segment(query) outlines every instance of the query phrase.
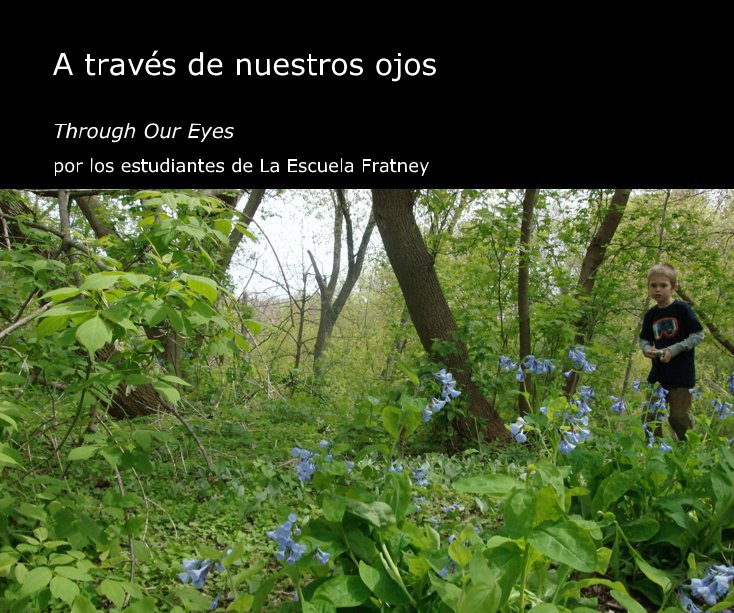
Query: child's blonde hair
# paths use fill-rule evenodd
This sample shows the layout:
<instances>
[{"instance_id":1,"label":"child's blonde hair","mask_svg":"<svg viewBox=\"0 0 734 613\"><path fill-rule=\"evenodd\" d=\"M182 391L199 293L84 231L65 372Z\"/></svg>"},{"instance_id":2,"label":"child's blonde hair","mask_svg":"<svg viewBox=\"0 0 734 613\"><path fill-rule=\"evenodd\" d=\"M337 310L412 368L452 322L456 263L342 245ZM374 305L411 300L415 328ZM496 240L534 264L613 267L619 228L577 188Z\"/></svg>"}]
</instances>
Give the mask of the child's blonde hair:
<instances>
[{"instance_id":1,"label":"child's blonde hair","mask_svg":"<svg viewBox=\"0 0 734 613\"><path fill-rule=\"evenodd\" d=\"M647 276L648 282L653 275L662 275L668 277L672 286L677 285L677 280L678 272L671 264L665 263L659 263L652 266L649 271Z\"/></svg>"}]
</instances>

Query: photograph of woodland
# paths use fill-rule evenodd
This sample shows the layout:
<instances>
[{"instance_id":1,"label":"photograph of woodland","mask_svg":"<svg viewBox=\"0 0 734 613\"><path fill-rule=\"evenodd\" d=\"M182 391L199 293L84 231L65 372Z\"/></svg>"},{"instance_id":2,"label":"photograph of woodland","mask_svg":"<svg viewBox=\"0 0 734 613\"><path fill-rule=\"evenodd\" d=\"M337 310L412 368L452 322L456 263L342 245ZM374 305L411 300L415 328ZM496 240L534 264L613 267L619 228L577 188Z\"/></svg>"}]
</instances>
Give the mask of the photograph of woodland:
<instances>
[{"instance_id":1,"label":"photograph of woodland","mask_svg":"<svg viewBox=\"0 0 734 613\"><path fill-rule=\"evenodd\" d=\"M430 189L0 190L0 611L282 611L467 612L734 611L734 189Z\"/></svg>"}]
</instances>

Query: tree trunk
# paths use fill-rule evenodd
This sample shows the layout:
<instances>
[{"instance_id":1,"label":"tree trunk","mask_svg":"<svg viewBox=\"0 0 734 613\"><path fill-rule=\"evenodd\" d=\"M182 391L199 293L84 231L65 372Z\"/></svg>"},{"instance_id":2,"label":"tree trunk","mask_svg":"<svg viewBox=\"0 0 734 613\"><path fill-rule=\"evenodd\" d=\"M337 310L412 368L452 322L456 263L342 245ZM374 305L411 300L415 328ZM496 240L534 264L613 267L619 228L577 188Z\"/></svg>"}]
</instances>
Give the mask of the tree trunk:
<instances>
[{"instance_id":1,"label":"tree trunk","mask_svg":"<svg viewBox=\"0 0 734 613\"><path fill-rule=\"evenodd\" d=\"M616 189L613 195L611 203L597 231L588 246L579 275L577 297L591 297L596 277L596 273L604 260L607 248L613 238L621 220L631 192L631 189ZM591 337L591 323L593 319L591 310L586 304L576 324L577 333L574 340L576 345L584 345ZM574 373L567 381L565 390L567 395L571 395L575 392L578 382L578 374Z\"/></svg>"},{"instance_id":2,"label":"tree trunk","mask_svg":"<svg viewBox=\"0 0 734 613\"><path fill-rule=\"evenodd\" d=\"M239 224L245 228L248 227L261 203L266 190L264 189L252 189L249 195L248 200L242 213L239 215L240 219ZM222 271L226 271L231 263L231 260L239 245L244 235L241 231L234 227L230 233L228 246L224 251L219 263ZM236 201L232 203L220 196L220 199L233 209L236 205Z\"/></svg>"},{"instance_id":3,"label":"tree trunk","mask_svg":"<svg viewBox=\"0 0 734 613\"><path fill-rule=\"evenodd\" d=\"M354 253L353 228L350 213L344 190L336 190L335 198L334 251L331 275L328 280L324 279L312 253L308 251L314 270L320 293L320 318L314 350L314 374L320 377L324 372L323 353L337 321L361 273L366 252L375 225L374 216L371 215L365 228L358 251ZM340 290L336 293L340 265L342 232L343 226L346 230L347 258L348 269L345 280Z\"/></svg>"},{"instance_id":4,"label":"tree trunk","mask_svg":"<svg viewBox=\"0 0 734 613\"><path fill-rule=\"evenodd\" d=\"M386 252L401 289L412 320L424 349L438 361L442 361L451 370L464 393L469 410L479 423L471 418L460 418L456 420L456 427L461 437L466 440L473 438L480 428L487 440L500 439L509 440L509 434L500 417L472 380L466 347L458 338L458 329L442 291L433 264L413 215L413 195L411 190L388 190L372 190L374 216L385 247ZM440 354L434 344L435 340L452 348L445 355L442 347Z\"/></svg>"},{"instance_id":5,"label":"tree trunk","mask_svg":"<svg viewBox=\"0 0 734 613\"><path fill-rule=\"evenodd\" d=\"M520 360L531 354L531 334L529 300L529 272L530 258L529 247L531 236L531 228L535 202L538 189L526 189L522 205L523 209L520 238L518 276L518 303ZM520 394L518 398L518 408L520 415L524 415L532 411L527 397L522 392L532 393L532 382L530 374L526 374L524 382L520 382Z\"/></svg>"}]
</instances>

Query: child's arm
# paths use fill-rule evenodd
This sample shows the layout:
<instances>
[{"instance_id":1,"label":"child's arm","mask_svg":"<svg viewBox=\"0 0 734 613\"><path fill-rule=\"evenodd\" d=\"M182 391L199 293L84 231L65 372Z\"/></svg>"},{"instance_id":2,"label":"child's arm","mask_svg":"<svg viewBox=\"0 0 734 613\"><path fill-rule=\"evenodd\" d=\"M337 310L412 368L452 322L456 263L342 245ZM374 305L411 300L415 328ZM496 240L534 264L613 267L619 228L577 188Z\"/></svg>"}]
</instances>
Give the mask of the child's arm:
<instances>
[{"instance_id":1,"label":"child's arm","mask_svg":"<svg viewBox=\"0 0 734 613\"><path fill-rule=\"evenodd\" d=\"M672 358L683 352L691 350L704 339L704 332L702 330L697 332L692 332L687 338L682 341L672 345L667 348L670 352Z\"/></svg>"},{"instance_id":2,"label":"child's arm","mask_svg":"<svg viewBox=\"0 0 734 613\"><path fill-rule=\"evenodd\" d=\"M652 359L656 358L656 349L652 341L654 337L653 336L652 326L649 317L649 312L645 314L641 331L638 340L639 346L645 356Z\"/></svg>"}]
</instances>

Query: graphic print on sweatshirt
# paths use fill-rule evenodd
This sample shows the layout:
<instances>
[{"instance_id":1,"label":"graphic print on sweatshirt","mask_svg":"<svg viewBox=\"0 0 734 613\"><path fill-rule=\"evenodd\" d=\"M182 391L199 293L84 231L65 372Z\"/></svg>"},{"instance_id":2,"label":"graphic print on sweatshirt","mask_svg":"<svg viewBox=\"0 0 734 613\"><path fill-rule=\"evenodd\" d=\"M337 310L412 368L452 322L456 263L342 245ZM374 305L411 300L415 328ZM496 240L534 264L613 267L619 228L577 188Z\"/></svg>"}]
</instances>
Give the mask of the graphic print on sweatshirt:
<instances>
[{"instance_id":1,"label":"graphic print on sweatshirt","mask_svg":"<svg viewBox=\"0 0 734 613\"><path fill-rule=\"evenodd\" d=\"M674 338L677 334L679 330L679 325L678 318L674 317L666 317L653 322L653 332L656 340L660 340L665 337Z\"/></svg>"}]
</instances>

